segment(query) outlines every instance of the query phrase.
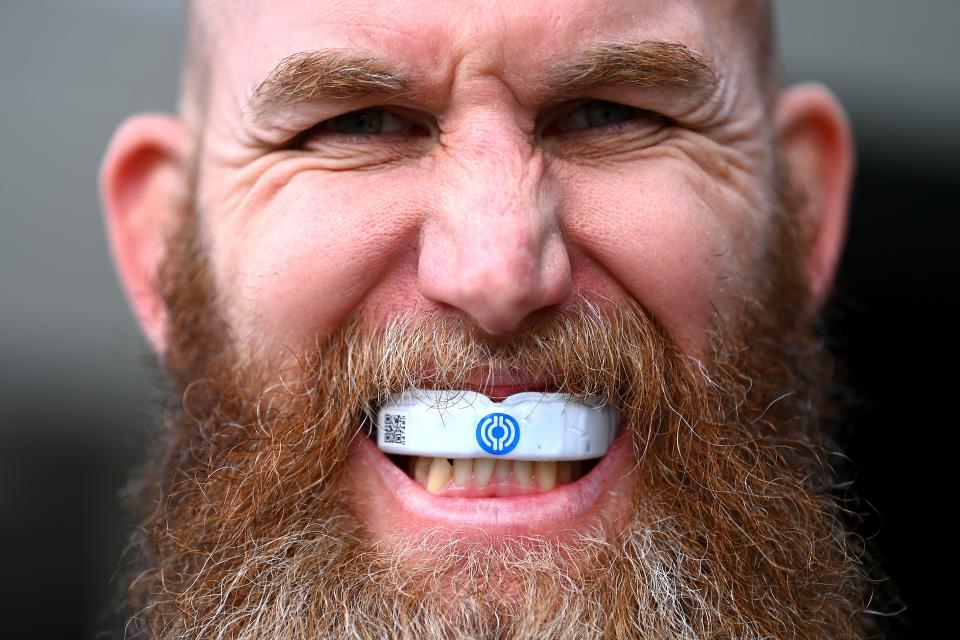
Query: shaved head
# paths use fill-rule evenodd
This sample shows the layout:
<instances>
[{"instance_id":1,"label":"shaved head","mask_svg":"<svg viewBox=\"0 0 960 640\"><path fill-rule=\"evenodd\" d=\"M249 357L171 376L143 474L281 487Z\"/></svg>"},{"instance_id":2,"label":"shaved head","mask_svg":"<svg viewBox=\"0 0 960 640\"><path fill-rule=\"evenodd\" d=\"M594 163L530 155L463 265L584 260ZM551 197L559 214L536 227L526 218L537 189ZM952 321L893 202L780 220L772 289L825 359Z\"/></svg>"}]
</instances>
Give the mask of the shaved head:
<instances>
[{"instance_id":1,"label":"shaved head","mask_svg":"<svg viewBox=\"0 0 960 640\"><path fill-rule=\"evenodd\" d=\"M211 76L216 62L218 40L229 26L230 12L215 9L218 0L187 0L185 12L187 37L182 66L180 98L180 110L187 120L198 128L204 119ZM757 81L763 88L770 102L775 95L779 80L776 41L771 0L725 0L720 2L707 3L713 11L717 11L737 33L738 45L748 48L755 63ZM242 6L231 6L231 11L242 10ZM317 43L316 49L325 49L324 43Z\"/></svg>"},{"instance_id":2,"label":"shaved head","mask_svg":"<svg viewBox=\"0 0 960 640\"><path fill-rule=\"evenodd\" d=\"M210 81L210 67L212 60L215 34L209 13L210 0L188 0L186 4L186 42L182 64L179 108L186 120L196 127L201 119L207 102L207 87Z\"/></svg>"}]
</instances>

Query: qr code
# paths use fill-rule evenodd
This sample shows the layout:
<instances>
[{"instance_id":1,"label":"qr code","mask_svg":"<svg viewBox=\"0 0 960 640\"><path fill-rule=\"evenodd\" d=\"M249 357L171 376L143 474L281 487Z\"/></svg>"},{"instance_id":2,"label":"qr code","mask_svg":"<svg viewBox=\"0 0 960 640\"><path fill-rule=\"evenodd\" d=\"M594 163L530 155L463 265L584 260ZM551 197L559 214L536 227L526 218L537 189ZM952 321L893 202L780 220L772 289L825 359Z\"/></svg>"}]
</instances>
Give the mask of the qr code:
<instances>
[{"instance_id":1,"label":"qr code","mask_svg":"<svg viewBox=\"0 0 960 640\"><path fill-rule=\"evenodd\" d=\"M404 414L394 414L386 413L384 417L383 427L385 444L394 444L405 445L405 432L407 424L407 416Z\"/></svg>"}]
</instances>

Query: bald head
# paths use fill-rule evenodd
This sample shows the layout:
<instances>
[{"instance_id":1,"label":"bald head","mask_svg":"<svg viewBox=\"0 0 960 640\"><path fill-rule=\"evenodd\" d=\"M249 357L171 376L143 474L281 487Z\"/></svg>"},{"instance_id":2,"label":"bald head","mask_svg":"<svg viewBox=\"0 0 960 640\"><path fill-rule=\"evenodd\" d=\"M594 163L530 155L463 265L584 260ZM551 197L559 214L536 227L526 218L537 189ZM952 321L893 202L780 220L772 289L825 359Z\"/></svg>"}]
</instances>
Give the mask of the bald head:
<instances>
[{"instance_id":1,"label":"bald head","mask_svg":"<svg viewBox=\"0 0 960 640\"><path fill-rule=\"evenodd\" d=\"M205 121L210 85L213 81L218 59L222 56L220 41L230 29L239 27L233 17L243 12L232 2L229 12L219 5L217 0L187 0L186 11L187 38L182 71L180 109L188 123L198 128ZM711 22L717 25L717 17L725 26L725 31L737 47L745 49L752 60L757 82L762 88L769 106L778 87L777 58L771 3L767 0L725 0L720 2L703 2L704 10L712 13ZM254 3L244 3L243 8L251 17L261 10L254 7ZM325 43L317 42L311 49L326 49Z\"/></svg>"},{"instance_id":2,"label":"bald head","mask_svg":"<svg viewBox=\"0 0 960 640\"><path fill-rule=\"evenodd\" d=\"M214 46L211 40L216 36L209 10L210 2L193 0L187 0L185 12L186 26L186 43L182 66L180 90L180 111L186 121L195 127L202 121L207 102L207 86L210 81L210 66L212 61Z\"/></svg>"}]
</instances>

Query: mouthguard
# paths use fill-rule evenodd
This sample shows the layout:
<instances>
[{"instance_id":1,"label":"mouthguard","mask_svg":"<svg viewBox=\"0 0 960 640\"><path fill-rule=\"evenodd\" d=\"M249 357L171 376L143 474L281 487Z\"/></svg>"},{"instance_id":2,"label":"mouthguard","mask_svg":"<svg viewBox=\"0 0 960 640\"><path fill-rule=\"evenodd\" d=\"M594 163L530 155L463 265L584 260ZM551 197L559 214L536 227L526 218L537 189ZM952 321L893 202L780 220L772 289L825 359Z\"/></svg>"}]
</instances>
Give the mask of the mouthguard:
<instances>
[{"instance_id":1,"label":"mouthguard","mask_svg":"<svg viewBox=\"0 0 960 640\"><path fill-rule=\"evenodd\" d=\"M519 392L497 403L481 393L470 391L432 390L412 389L391 396L379 409L377 419L377 444L382 451L392 454L458 458L472 457L529 460L581 460L597 458L605 454L614 439L618 422L616 411L607 407L582 403L566 393Z\"/></svg>"}]
</instances>

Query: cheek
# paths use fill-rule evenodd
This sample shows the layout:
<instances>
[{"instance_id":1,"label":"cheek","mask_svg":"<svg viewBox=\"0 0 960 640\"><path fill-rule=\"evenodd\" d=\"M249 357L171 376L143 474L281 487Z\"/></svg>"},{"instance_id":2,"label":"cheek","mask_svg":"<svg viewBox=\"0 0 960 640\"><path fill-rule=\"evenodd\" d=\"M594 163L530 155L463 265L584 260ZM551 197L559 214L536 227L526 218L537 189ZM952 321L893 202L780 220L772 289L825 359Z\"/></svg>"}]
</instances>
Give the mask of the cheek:
<instances>
[{"instance_id":1,"label":"cheek","mask_svg":"<svg viewBox=\"0 0 960 640\"><path fill-rule=\"evenodd\" d=\"M678 344L690 353L702 353L716 314L730 314L737 300L750 290L755 266L765 244L763 222L746 200L732 192L720 190L697 175L663 163L637 172L589 171L567 181L562 207L568 239L651 313Z\"/></svg>"},{"instance_id":2,"label":"cheek","mask_svg":"<svg viewBox=\"0 0 960 640\"><path fill-rule=\"evenodd\" d=\"M222 309L241 344L270 349L308 345L340 328L351 315L361 312L386 316L428 305L417 291L417 254L420 229L439 204L436 177L415 168L393 168L388 172L346 172L300 171L247 199L258 204L232 212L216 222L212 254ZM715 314L728 314L752 285L766 242L767 217L755 200L683 162L651 157L642 168L556 167L546 173L550 192L556 195L556 210L567 244L578 290L612 296L628 294L640 302L687 353L703 353Z\"/></svg>"},{"instance_id":3,"label":"cheek","mask_svg":"<svg viewBox=\"0 0 960 640\"><path fill-rule=\"evenodd\" d=\"M401 175L328 174L304 172L295 176L256 211L241 212L233 218L239 222L223 226L215 273L220 274L219 290L224 292L221 308L226 309L238 339L269 347L313 344L314 338L326 336L338 328L372 290L390 279L386 275L413 261L420 217L411 197L405 197L403 189L416 182Z\"/></svg>"}]
</instances>

